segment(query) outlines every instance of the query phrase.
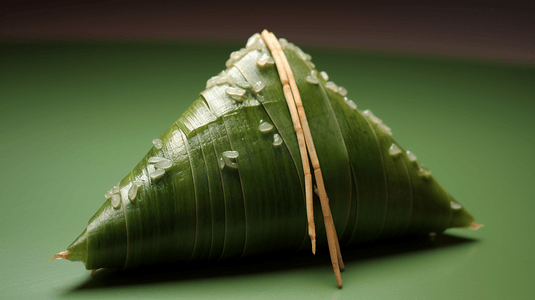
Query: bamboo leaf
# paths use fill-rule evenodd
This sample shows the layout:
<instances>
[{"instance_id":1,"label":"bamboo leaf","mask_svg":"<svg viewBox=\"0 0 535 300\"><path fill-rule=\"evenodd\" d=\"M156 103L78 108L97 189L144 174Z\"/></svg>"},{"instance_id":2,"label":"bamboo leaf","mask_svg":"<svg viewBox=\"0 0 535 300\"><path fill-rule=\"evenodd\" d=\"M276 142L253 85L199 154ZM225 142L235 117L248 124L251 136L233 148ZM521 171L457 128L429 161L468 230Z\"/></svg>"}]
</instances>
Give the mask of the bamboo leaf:
<instances>
[{"instance_id":1,"label":"bamboo leaf","mask_svg":"<svg viewBox=\"0 0 535 300\"><path fill-rule=\"evenodd\" d=\"M303 167L293 125L273 58L257 33L247 42L247 47L231 54L226 70L208 80L207 87L178 120L154 141L154 146L132 171L116 187L111 189L104 204L89 221L86 229L68 248L68 253L56 257L84 262L87 269L110 267L131 268L165 262L227 259L275 251L292 251L310 248L307 233ZM347 90L335 84L317 70L306 53L291 43L281 39L284 51L296 80L321 166L334 222L341 245L397 236L443 231L452 227L468 227L474 224L472 215L437 183L429 171L392 139L391 129L369 111L358 111L356 104L346 97ZM327 242L318 198L314 197L318 247L326 246Z\"/></svg>"}]
</instances>

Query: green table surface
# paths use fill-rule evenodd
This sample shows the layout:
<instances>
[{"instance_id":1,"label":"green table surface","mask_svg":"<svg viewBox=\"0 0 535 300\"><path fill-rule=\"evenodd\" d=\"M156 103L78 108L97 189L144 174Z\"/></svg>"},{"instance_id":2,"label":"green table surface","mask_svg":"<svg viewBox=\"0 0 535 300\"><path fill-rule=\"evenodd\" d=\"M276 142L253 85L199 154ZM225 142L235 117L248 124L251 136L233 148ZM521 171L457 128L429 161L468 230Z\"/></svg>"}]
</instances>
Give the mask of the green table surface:
<instances>
[{"instance_id":1,"label":"green table surface","mask_svg":"<svg viewBox=\"0 0 535 300\"><path fill-rule=\"evenodd\" d=\"M61 260L43 264L54 254L65 249L83 229L87 221L104 201L104 193L126 175L151 147L151 141L173 123L204 88L207 79L221 71L228 56L237 47L170 43L114 43L109 42L41 42L0 44L0 184L1 188L0 231L0 299L39 299L62 298L95 299L433 299L532 299L535 292L534 259L535 200L533 191L535 166L534 151L535 69L430 58L407 57L366 52L308 51L319 70L325 70L337 84L343 85L361 110L369 108L393 129L393 136L400 144L414 152L449 192L466 206L485 227L477 231L456 229L434 239L391 240L343 249L346 266L343 289L337 289L326 248L314 256L309 253L290 253L286 256L255 257L239 261L190 265L176 265L132 271L100 270L93 276L80 264Z\"/></svg>"}]
</instances>

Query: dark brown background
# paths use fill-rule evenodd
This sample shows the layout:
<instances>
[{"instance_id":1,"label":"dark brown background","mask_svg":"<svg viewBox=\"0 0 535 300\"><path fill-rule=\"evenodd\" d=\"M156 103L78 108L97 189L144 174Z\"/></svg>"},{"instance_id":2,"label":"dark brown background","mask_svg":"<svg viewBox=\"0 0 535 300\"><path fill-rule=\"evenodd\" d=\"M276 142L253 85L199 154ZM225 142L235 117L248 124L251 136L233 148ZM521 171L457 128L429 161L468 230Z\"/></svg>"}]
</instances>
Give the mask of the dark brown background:
<instances>
[{"instance_id":1,"label":"dark brown background","mask_svg":"<svg viewBox=\"0 0 535 300\"><path fill-rule=\"evenodd\" d=\"M531 66L535 65L535 1L386 1L348 4L335 1L321 1L298 3L287 1L195 1L191 3L167 2L115 1L51 1L46 3L31 1L10 1L0 2L0 39L5 41L15 39L43 39L54 40L118 38L123 39L149 41L179 41L212 43L243 44L244 40L252 34L266 28L300 45L320 47L331 47L372 51L390 51L423 55L449 56L456 59L466 59L519 64Z\"/></svg>"}]
</instances>

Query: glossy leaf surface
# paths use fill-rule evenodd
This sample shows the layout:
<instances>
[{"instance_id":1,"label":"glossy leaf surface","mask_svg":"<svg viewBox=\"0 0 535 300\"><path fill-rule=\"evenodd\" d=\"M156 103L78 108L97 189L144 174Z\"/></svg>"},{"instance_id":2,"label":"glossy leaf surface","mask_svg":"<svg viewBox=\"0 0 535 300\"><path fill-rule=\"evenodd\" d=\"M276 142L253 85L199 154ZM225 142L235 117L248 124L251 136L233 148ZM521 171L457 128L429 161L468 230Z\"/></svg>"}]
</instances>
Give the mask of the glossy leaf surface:
<instances>
[{"instance_id":1,"label":"glossy leaf surface","mask_svg":"<svg viewBox=\"0 0 535 300\"><path fill-rule=\"evenodd\" d=\"M275 66L261 63L270 54L258 37L252 36L258 45L232 53L226 71L209 80L207 88L182 116L158 138L162 145L156 144L133 170L119 184L120 206L114 207L109 199L89 222L87 230L68 248L74 260L83 260L88 269L121 266L128 268L165 262L233 258L274 251L293 251L309 248L305 214L302 167L295 135ZM302 50L290 43L283 43L284 50L296 79L321 165L332 212L341 245L409 234L441 232L450 227L468 227L474 218L459 204L428 174L423 173L422 165L408 156L391 138L389 130L379 119L369 112L361 112L350 104L343 89L317 75L317 81L306 78L319 73ZM315 216L319 247L326 244L320 205L315 198ZM163 172L152 161L162 157L173 163ZM129 192L136 183L141 184L134 199L129 198ZM388 152L393 143L403 152L393 155ZM263 131L258 128L263 122L273 125L272 129ZM273 143L277 134L282 138L282 144Z\"/></svg>"}]
</instances>

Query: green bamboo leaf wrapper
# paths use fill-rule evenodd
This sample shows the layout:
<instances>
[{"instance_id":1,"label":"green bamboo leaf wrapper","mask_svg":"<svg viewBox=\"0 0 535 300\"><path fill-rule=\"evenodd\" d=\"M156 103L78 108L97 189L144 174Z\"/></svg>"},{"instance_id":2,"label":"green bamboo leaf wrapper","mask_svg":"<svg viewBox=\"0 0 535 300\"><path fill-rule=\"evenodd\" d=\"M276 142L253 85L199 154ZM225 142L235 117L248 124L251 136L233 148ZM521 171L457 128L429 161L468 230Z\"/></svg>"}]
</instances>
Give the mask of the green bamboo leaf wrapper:
<instances>
[{"instance_id":1,"label":"green bamboo leaf wrapper","mask_svg":"<svg viewBox=\"0 0 535 300\"><path fill-rule=\"evenodd\" d=\"M68 260L84 262L86 269L109 268L132 268L160 263L226 259L277 251L295 251L310 248L305 207L304 177L299 148L276 68L265 59L272 57L258 35L254 35L245 48L232 54L224 72L209 80L207 87L178 120L161 135L155 145L139 163L119 184L117 193L107 200L90 220L80 236L68 248ZM337 88L320 76L307 55L294 45L283 40L282 45L297 83L321 166L334 221L341 245L363 242L384 238L440 232L453 227L469 227L474 221L472 215L443 189L418 161L411 160L404 149L392 139L389 130L376 118L357 110L345 96L345 91ZM314 210L318 247L326 247L326 239L319 199L314 196ZM168 167L154 163L155 157L170 162ZM391 154L389 150L394 143L401 153ZM131 197L138 183L137 193Z\"/></svg>"}]
</instances>

